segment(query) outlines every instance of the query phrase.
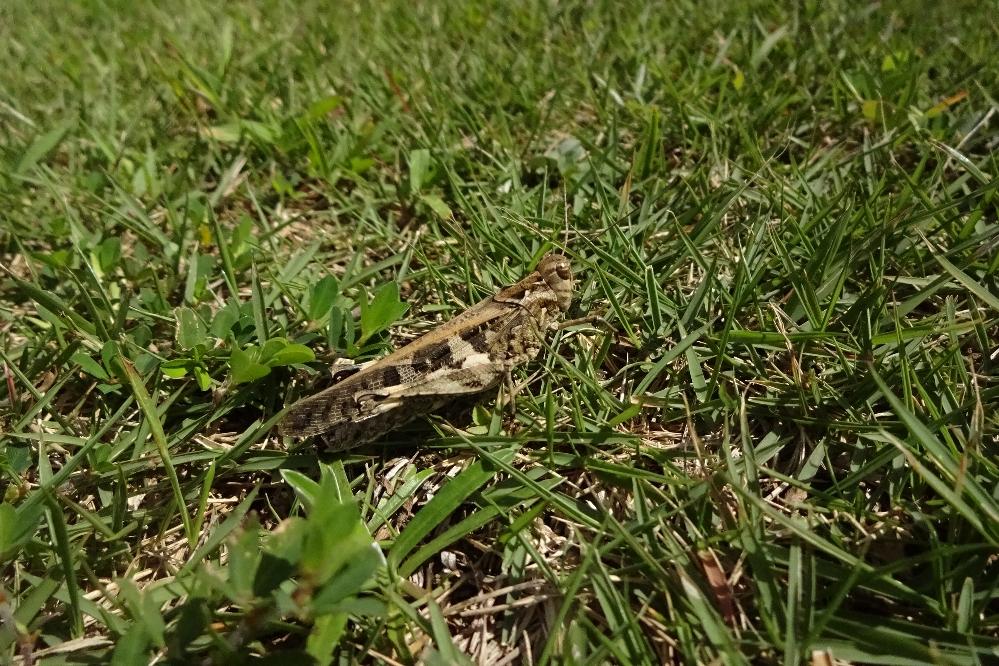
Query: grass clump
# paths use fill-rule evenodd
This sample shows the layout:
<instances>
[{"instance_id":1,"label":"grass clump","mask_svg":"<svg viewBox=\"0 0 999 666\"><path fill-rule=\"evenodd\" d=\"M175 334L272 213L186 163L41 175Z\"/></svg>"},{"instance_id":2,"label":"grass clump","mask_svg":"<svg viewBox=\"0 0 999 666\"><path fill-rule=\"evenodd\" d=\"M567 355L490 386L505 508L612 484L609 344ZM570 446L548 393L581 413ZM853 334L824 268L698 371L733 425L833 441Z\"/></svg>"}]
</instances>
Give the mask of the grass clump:
<instances>
[{"instance_id":1,"label":"grass clump","mask_svg":"<svg viewBox=\"0 0 999 666\"><path fill-rule=\"evenodd\" d=\"M189 0L178 5L86 3L0 9L0 44L8 74L0 88L0 474L0 648L4 660L47 663L278 659L350 662L808 663L985 664L997 659L997 317L996 15L976 5L812 3L549 3L213 4ZM576 314L600 314L611 327L570 326L529 369L513 415L485 401L467 424L438 418L339 457L293 446L270 430L282 405L310 392L336 358L370 360L518 278L548 250L564 245L578 276Z\"/></svg>"}]
</instances>

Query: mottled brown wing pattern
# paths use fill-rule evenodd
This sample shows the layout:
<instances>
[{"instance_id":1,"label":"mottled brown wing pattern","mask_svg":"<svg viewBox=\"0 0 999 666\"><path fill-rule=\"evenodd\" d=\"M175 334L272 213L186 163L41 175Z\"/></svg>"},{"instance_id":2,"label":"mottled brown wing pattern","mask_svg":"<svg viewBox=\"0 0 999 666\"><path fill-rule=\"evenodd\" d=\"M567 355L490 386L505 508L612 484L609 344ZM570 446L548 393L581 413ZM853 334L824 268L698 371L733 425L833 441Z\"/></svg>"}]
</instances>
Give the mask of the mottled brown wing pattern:
<instances>
[{"instance_id":1,"label":"mottled brown wing pattern","mask_svg":"<svg viewBox=\"0 0 999 666\"><path fill-rule=\"evenodd\" d=\"M435 411L457 396L479 393L495 386L516 366L534 358L540 350L545 332L558 314L568 308L572 293L572 279L568 260L559 255L549 255L540 263L537 271L486 299L434 330L329 388L291 406L280 424L282 434L301 437L322 434L333 449L344 449L369 441L419 416Z\"/></svg>"}]
</instances>

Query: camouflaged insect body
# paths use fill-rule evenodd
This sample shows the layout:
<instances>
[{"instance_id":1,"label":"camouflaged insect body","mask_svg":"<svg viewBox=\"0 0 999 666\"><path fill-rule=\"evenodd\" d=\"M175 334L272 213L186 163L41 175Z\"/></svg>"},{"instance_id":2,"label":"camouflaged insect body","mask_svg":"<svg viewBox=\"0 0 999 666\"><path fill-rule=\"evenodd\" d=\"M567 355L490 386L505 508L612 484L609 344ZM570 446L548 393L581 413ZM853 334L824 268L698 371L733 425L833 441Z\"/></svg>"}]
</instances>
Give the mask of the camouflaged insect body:
<instances>
[{"instance_id":1,"label":"camouflaged insect body","mask_svg":"<svg viewBox=\"0 0 999 666\"><path fill-rule=\"evenodd\" d=\"M542 259L535 272L477 304L441 326L321 392L302 400L291 407L279 426L283 434L300 437L323 435L331 449L342 450L372 440L420 416L433 412L458 397L482 392L494 387L516 367L535 358L541 349L546 332L560 315L569 309L572 297L573 283L569 260L561 255L550 255Z\"/></svg>"}]
</instances>

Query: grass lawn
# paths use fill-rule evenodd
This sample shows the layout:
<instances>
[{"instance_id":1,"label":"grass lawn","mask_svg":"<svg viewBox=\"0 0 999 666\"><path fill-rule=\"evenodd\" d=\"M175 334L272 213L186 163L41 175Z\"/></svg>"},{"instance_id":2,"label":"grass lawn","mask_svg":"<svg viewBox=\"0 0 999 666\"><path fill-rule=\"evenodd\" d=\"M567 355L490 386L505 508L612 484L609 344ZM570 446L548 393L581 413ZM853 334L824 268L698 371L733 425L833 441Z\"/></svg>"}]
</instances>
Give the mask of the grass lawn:
<instances>
[{"instance_id":1,"label":"grass lawn","mask_svg":"<svg viewBox=\"0 0 999 666\"><path fill-rule=\"evenodd\" d=\"M41 1L0 8L0 664L164 663L987 664L999 663L999 159L999 8L985 2L715 2L625 3L575 0L475 3ZM374 360L525 275L551 250L569 255L577 282L570 318L600 314L610 326L572 325L549 337L540 357L514 375L524 386L510 410L489 394L477 405L415 422L372 444L331 455L317 441L283 438L273 426L283 406L324 386L336 359Z\"/></svg>"}]
</instances>

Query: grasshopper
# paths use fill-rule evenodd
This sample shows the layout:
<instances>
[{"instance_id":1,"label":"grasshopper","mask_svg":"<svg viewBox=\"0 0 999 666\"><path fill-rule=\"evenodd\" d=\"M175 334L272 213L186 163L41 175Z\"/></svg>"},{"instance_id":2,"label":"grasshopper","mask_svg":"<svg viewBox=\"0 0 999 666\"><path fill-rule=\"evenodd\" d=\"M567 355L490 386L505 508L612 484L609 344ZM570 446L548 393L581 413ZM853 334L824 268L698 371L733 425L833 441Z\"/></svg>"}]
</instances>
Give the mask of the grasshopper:
<instances>
[{"instance_id":1,"label":"grasshopper","mask_svg":"<svg viewBox=\"0 0 999 666\"><path fill-rule=\"evenodd\" d=\"M278 427L284 435L299 437L323 435L331 450L345 450L372 440L418 417L435 411L457 398L487 391L509 377L514 368L535 358L543 345L546 333L570 307L573 293L573 279L569 260L561 254L551 254L543 258L534 272L473 306L439 327L379 360L367 365L353 368L353 372L332 386L289 407Z\"/></svg>"}]
</instances>

